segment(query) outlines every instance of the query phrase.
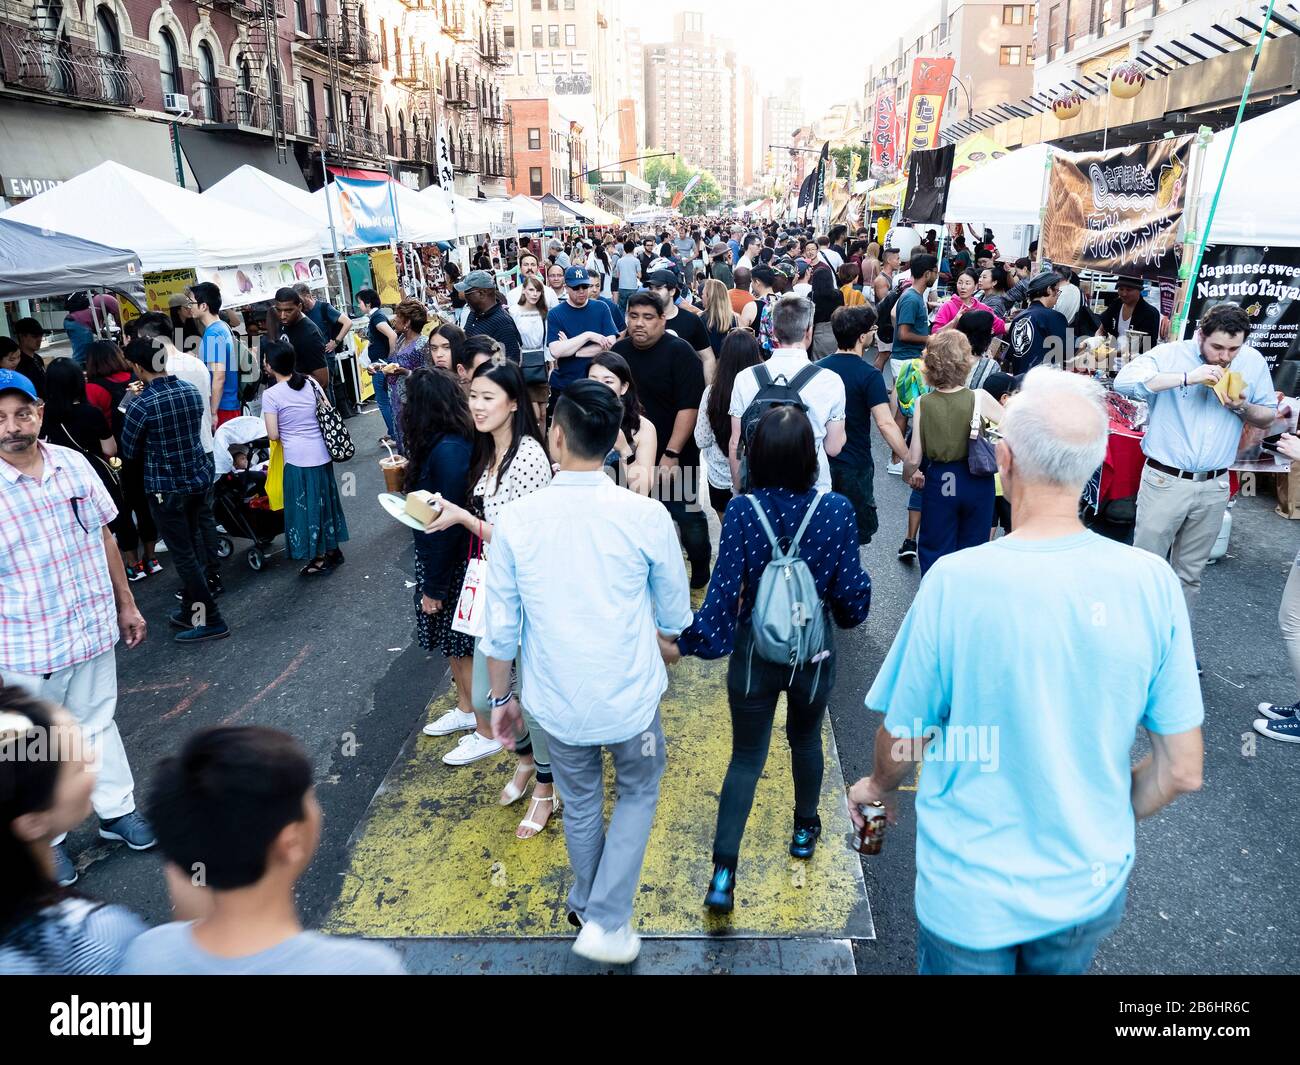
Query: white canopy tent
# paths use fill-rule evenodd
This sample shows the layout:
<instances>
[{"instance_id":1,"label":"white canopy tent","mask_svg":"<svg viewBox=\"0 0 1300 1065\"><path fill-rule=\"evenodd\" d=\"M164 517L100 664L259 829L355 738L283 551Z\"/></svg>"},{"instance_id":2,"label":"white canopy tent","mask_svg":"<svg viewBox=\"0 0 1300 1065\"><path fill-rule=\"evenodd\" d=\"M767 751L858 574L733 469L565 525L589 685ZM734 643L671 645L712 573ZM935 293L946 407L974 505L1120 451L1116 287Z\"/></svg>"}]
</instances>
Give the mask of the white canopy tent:
<instances>
[{"instance_id":1,"label":"white canopy tent","mask_svg":"<svg viewBox=\"0 0 1300 1065\"><path fill-rule=\"evenodd\" d=\"M1239 245L1300 246L1300 216L1289 197L1280 191L1278 178L1294 173L1300 162L1300 103L1291 103L1242 123L1229 163L1225 182L1210 231L1209 243ZM1199 199L1202 219L1206 218L1227 153L1232 131L1230 127L1215 134L1206 154Z\"/></svg>"},{"instance_id":2,"label":"white canopy tent","mask_svg":"<svg viewBox=\"0 0 1300 1065\"><path fill-rule=\"evenodd\" d=\"M245 164L203 192L203 197L250 210L297 225L312 226L317 230L321 253L330 254L334 248L323 201L306 191L272 176L252 165Z\"/></svg>"},{"instance_id":3,"label":"white canopy tent","mask_svg":"<svg viewBox=\"0 0 1300 1065\"><path fill-rule=\"evenodd\" d=\"M966 223L990 226L1038 225L1045 192L1044 179L1047 153L1053 146L1046 144L1035 144L1011 152L1003 157L981 165L954 179L949 191L945 219L949 223Z\"/></svg>"},{"instance_id":4,"label":"white canopy tent","mask_svg":"<svg viewBox=\"0 0 1300 1065\"><path fill-rule=\"evenodd\" d=\"M453 194L449 203L446 190L436 185L429 185L418 194L419 199L428 204L435 205L440 214L449 220L454 220L447 234L440 239L446 240L489 233L492 224L499 220L499 215L481 204L459 194Z\"/></svg>"},{"instance_id":5,"label":"white canopy tent","mask_svg":"<svg viewBox=\"0 0 1300 1065\"><path fill-rule=\"evenodd\" d=\"M202 196L109 160L6 211L4 218L137 253L144 271L231 266L291 259L321 253L318 230Z\"/></svg>"},{"instance_id":6,"label":"white canopy tent","mask_svg":"<svg viewBox=\"0 0 1300 1065\"><path fill-rule=\"evenodd\" d=\"M543 216L541 207L536 201L525 195L519 194L507 201L506 208L513 211L513 221L516 227L522 232L531 232L543 230Z\"/></svg>"}]
</instances>

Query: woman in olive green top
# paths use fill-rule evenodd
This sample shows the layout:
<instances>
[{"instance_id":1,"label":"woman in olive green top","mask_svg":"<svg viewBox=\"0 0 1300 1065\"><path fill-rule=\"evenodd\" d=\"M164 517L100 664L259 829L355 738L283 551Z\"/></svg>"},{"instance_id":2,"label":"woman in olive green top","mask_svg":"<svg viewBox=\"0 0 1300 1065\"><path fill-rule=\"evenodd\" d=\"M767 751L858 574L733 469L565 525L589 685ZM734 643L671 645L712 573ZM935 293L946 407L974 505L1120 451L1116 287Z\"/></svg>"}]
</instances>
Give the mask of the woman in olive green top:
<instances>
[{"instance_id":1,"label":"woman in olive green top","mask_svg":"<svg viewBox=\"0 0 1300 1065\"><path fill-rule=\"evenodd\" d=\"M974 358L966 336L951 330L928 337L923 356L923 373L932 391L920 397L916 403L908 461L903 476L923 492L922 517L918 547L922 575L943 555L988 541L995 500L994 477L972 475L968 470L967 456L977 404L980 419L997 423L1003 410L992 396L965 386Z\"/></svg>"}]
</instances>

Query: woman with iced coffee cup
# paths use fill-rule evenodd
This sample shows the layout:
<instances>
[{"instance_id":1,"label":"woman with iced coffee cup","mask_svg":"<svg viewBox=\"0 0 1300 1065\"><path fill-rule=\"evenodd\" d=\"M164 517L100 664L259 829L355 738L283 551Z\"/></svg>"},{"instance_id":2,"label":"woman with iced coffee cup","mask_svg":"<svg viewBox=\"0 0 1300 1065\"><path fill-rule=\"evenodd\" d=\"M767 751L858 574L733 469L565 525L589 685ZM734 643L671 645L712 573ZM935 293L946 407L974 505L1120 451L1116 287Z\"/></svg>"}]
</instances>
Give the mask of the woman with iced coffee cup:
<instances>
[{"instance_id":1,"label":"woman with iced coffee cup","mask_svg":"<svg viewBox=\"0 0 1300 1065\"><path fill-rule=\"evenodd\" d=\"M345 561L339 545L349 537L331 459L316 415L318 397L322 394L319 384L295 370L296 351L282 340L265 345L264 354L267 370L277 383L263 392L262 413L269 439L280 441L284 454L283 480L286 548L289 558L310 560L300 571L303 576L321 575Z\"/></svg>"},{"instance_id":2,"label":"woman with iced coffee cup","mask_svg":"<svg viewBox=\"0 0 1300 1065\"><path fill-rule=\"evenodd\" d=\"M421 367L405 378L406 402L398 428L409 459L405 476L405 492L427 491L441 497L444 506L458 506L466 501L473 429L464 395L454 377L444 370ZM447 658L457 690L460 711L473 720L471 697L471 661L473 638L450 627L467 566L469 542L464 529L457 527L435 532L413 532L415 543L415 600L418 641L425 651L439 651Z\"/></svg>"},{"instance_id":3,"label":"woman with iced coffee cup","mask_svg":"<svg viewBox=\"0 0 1300 1065\"><path fill-rule=\"evenodd\" d=\"M521 370L503 357L480 365L474 372L469 387L469 407L476 431L469 473L469 506L445 502L439 515L428 525L429 531L463 529L490 549L493 526L504 506L549 484L551 470ZM520 692L527 732L517 739L515 749L520 758L512 779L499 796L500 805L511 805L523 796L531 777L536 779L528 811L515 832L519 838L528 838L545 829L558 800L555 794L545 733L534 724L527 709L527 691ZM502 748L492 737L487 664L476 643L473 665L473 715L453 710L424 728L427 734L442 735L473 728L443 760L449 765L463 765L495 753Z\"/></svg>"}]
</instances>

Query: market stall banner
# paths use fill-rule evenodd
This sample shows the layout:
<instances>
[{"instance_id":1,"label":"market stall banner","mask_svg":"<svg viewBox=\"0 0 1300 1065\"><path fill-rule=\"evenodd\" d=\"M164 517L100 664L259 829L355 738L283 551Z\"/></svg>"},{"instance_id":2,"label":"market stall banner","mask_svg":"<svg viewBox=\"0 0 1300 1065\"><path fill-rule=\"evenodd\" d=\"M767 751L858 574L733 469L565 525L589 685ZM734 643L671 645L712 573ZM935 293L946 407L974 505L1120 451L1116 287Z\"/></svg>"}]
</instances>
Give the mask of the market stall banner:
<instances>
[{"instance_id":1,"label":"market stall banner","mask_svg":"<svg viewBox=\"0 0 1300 1065\"><path fill-rule=\"evenodd\" d=\"M1251 327L1248 343L1262 354L1273 370L1296 347L1300 329L1300 247L1211 245L1206 247L1200 270L1190 296L1187 331L1190 335L1201 315L1212 305L1225 302L1239 305L1250 319Z\"/></svg>"},{"instance_id":2,"label":"market stall banner","mask_svg":"<svg viewBox=\"0 0 1300 1065\"><path fill-rule=\"evenodd\" d=\"M147 272L143 275L147 307L149 311L160 311L166 314L169 310L171 297L183 293L198 280L195 271L191 270L171 270Z\"/></svg>"},{"instance_id":3,"label":"market stall banner","mask_svg":"<svg viewBox=\"0 0 1300 1065\"><path fill-rule=\"evenodd\" d=\"M369 257L376 290L383 305L397 305L403 298L398 282L395 258L391 249L382 249L370 253Z\"/></svg>"},{"instance_id":4,"label":"market stall banner","mask_svg":"<svg viewBox=\"0 0 1300 1065\"><path fill-rule=\"evenodd\" d=\"M951 144L932 150L914 150L910 157L906 196L902 210L902 218L908 222L941 224L944 220L956 145Z\"/></svg>"},{"instance_id":5,"label":"market stall banner","mask_svg":"<svg viewBox=\"0 0 1300 1065\"><path fill-rule=\"evenodd\" d=\"M1185 209L1191 135L1101 152L1052 156L1047 211L1041 241L1041 254L1052 262L1100 272L1152 278L1177 276L1181 247L1178 236Z\"/></svg>"},{"instance_id":6,"label":"market stall banner","mask_svg":"<svg viewBox=\"0 0 1300 1065\"><path fill-rule=\"evenodd\" d=\"M336 221L346 245L382 243L398 240L392 194L387 181L370 181L335 176L333 184L337 193L336 201L340 216Z\"/></svg>"},{"instance_id":7,"label":"market stall banner","mask_svg":"<svg viewBox=\"0 0 1300 1065\"><path fill-rule=\"evenodd\" d=\"M369 255L365 253L355 253L347 256L345 262L351 291L355 293L361 289L374 288Z\"/></svg>"},{"instance_id":8,"label":"market stall banner","mask_svg":"<svg viewBox=\"0 0 1300 1065\"><path fill-rule=\"evenodd\" d=\"M944 104L956 61L951 58L916 58L913 63L908 112L907 137L903 154L916 150L927 150L936 147Z\"/></svg>"},{"instance_id":9,"label":"market stall banner","mask_svg":"<svg viewBox=\"0 0 1300 1065\"><path fill-rule=\"evenodd\" d=\"M890 80L878 90L875 102L871 146L870 173L879 177L893 174L899 168L898 117L895 94L897 84Z\"/></svg>"},{"instance_id":10,"label":"market stall banner","mask_svg":"<svg viewBox=\"0 0 1300 1065\"><path fill-rule=\"evenodd\" d=\"M273 300L277 289L302 282L314 289L327 289L323 257L305 257L300 259L216 268L199 267L196 271L199 280L215 283L221 291L223 306L238 307Z\"/></svg>"}]
</instances>

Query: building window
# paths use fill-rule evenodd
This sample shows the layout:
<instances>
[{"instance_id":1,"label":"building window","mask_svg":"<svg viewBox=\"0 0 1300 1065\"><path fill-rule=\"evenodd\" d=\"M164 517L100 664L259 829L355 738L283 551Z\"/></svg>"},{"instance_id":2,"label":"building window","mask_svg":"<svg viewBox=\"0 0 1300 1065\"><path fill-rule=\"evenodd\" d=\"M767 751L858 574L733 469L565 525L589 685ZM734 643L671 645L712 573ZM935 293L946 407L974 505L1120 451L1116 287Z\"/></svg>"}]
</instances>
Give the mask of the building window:
<instances>
[{"instance_id":1,"label":"building window","mask_svg":"<svg viewBox=\"0 0 1300 1065\"><path fill-rule=\"evenodd\" d=\"M328 32L327 11L326 0L314 0L315 26L315 36L320 39L324 39L329 36Z\"/></svg>"},{"instance_id":2,"label":"building window","mask_svg":"<svg viewBox=\"0 0 1300 1065\"><path fill-rule=\"evenodd\" d=\"M98 51L108 60L101 65L101 90L105 98L120 104L129 103L129 87L125 72L125 60L122 56L120 36L115 15L105 7L100 7L96 14L96 42Z\"/></svg>"},{"instance_id":3,"label":"building window","mask_svg":"<svg viewBox=\"0 0 1300 1065\"><path fill-rule=\"evenodd\" d=\"M316 136L316 119L314 85L312 79L304 78L300 82L301 105L305 129L303 130L310 136Z\"/></svg>"},{"instance_id":4,"label":"building window","mask_svg":"<svg viewBox=\"0 0 1300 1065\"><path fill-rule=\"evenodd\" d=\"M540 150L541 144L539 128L528 128L528 146L529 150Z\"/></svg>"},{"instance_id":5,"label":"building window","mask_svg":"<svg viewBox=\"0 0 1300 1065\"><path fill-rule=\"evenodd\" d=\"M543 27L539 25L533 25L531 29L532 46L539 49L543 44Z\"/></svg>"},{"instance_id":6,"label":"building window","mask_svg":"<svg viewBox=\"0 0 1300 1065\"><path fill-rule=\"evenodd\" d=\"M170 30L162 29L159 34L160 53L159 58L162 87L164 94L181 94L183 90L179 57L175 40Z\"/></svg>"},{"instance_id":7,"label":"building window","mask_svg":"<svg viewBox=\"0 0 1300 1065\"><path fill-rule=\"evenodd\" d=\"M564 9L569 11L575 10L575 0L564 0Z\"/></svg>"},{"instance_id":8,"label":"building window","mask_svg":"<svg viewBox=\"0 0 1300 1065\"><path fill-rule=\"evenodd\" d=\"M386 106L384 110L385 130L385 137L387 152L390 156L394 154L394 134L390 110Z\"/></svg>"},{"instance_id":9,"label":"building window","mask_svg":"<svg viewBox=\"0 0 1300 1065\"><path fill-rule=\"evenodd\" d=\"M398 139L400 150L400 157L404 158L408 158L408 147L405 117L402 112L398 111Z\"/></svg>"},{"instance_id":10,"label":"building window","mask_svg":"<svg viewBox=\"0 0 1300 1065\"><path fill-rule=\"evenodd\" d=\"M503 28L503 43L504 47L511 49L515 47L515 27L511 26L507 26Z\"/></svg>"},{"instance_id":11,"label":"building window","mask_svg":"<svg viewBox=\"0 0 1300 1065\"><path fill-rule=\"evenodd\" d=\"M548 10L553 11L558 10L558 0L547 0L547 6Z\"/></svg>"},{"instance_id":12,"label":"building window","mask_svg":"<svg viewBox=\"0 0 1300 1065\"><path fill-rule=\"evenodd\" d=\"M565 34L565 45L569 47L576 46L576 24L566 24L564 28Z\"/></svg>"},{"instance_id":13,"label":"building window","mask_svg":"<svg viewBox=\"0 0 1300 1065\"><path fill-rule=\"evenodd\" d=\"M542 11L541 0L531 0L531 11Z\"/></svg>"},{"instance_id":14,"label":"building window","mask_svg":"<svg viewBox=\"0 0 1300 1065\"><path fill-rule=\"evenodd\" d=\"M307 0L295 0L295 27L297 32L305 34L309 31Z\"/></svg>"},{"instance_id":15,"label":"building window","mask_svg":"<svg viewBox=\"0 0 1300 1065\"><path fill-rule=\"evenodd\" d=\"M217 91L216 67L213 53L209 44L205 41L198 44L198 63L200 82L200 91L204 114L211 120L220 119Z\"/></svg>"},{"instance_id":16,"label":"building window","mask_svg":"<svg viewBox=\"0 0 1300 1065\"><path fill-rule=\"evenodd\" d=\"M559 26L555 24L547 26L548 36L548 41L550 48L558 47L559 43Z\"/></svg>"},{"instance_id":17,"label":"building window","mask_svg":"<svg viewBox=\"0 0 1300 1065\"><path fill-rule=\"evenodd\" d=\"M543 194L542 167L531 167L529 171L529 195L535 196L539 196Z\"/></svg>"},{"instance_id":18,"label":"building window","mask_svg":"<svg viewBox=\"0 0 1300 1065\"><path fill-rule=\"evenodd\" d=\"M1022 62L1022 46L1001 46L1000 51L1000 65L1019 66Z\"/></svg>"},{"instance_id":19,"label":"building window","mask_svg":"<svg viewBox=\"0 0 1300 1065\"><path fill-rule=\"evenodd\" d=\"M1003 25L1023 25L1025 21L1025 5L1003 5L1002 12L1002 21Z\"/></svg>"}]
</instances>

